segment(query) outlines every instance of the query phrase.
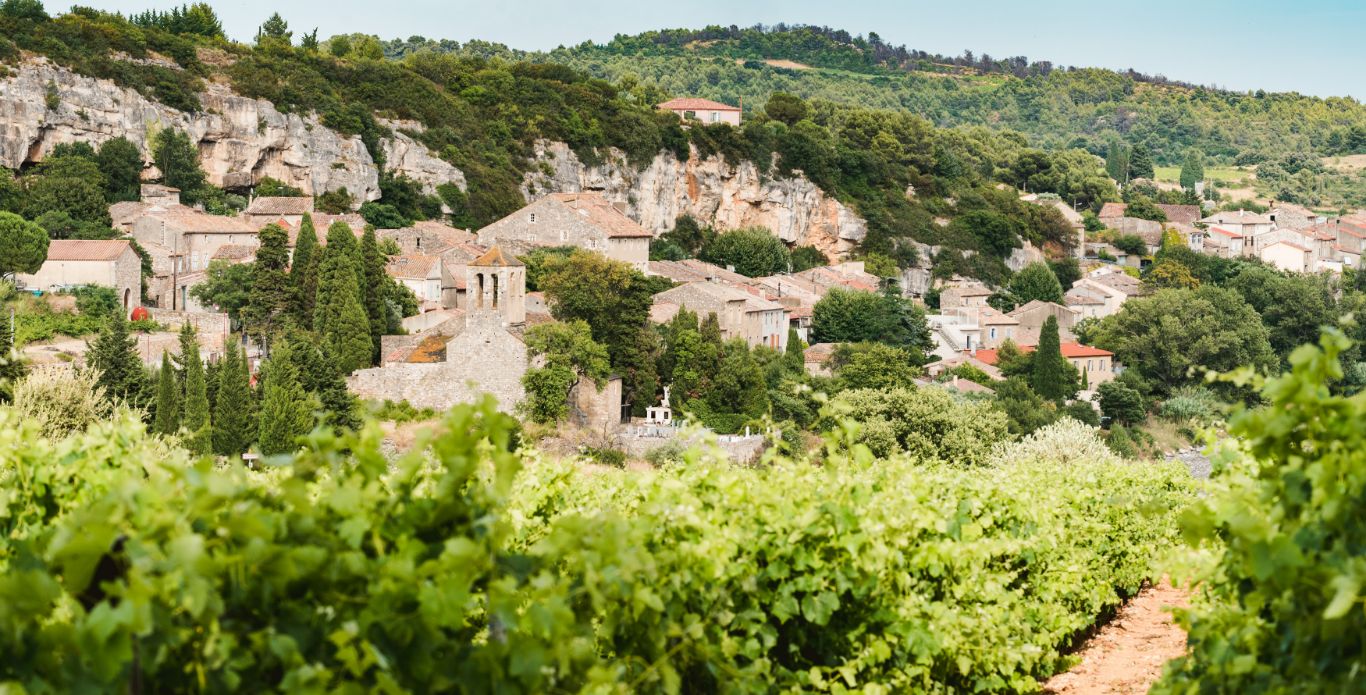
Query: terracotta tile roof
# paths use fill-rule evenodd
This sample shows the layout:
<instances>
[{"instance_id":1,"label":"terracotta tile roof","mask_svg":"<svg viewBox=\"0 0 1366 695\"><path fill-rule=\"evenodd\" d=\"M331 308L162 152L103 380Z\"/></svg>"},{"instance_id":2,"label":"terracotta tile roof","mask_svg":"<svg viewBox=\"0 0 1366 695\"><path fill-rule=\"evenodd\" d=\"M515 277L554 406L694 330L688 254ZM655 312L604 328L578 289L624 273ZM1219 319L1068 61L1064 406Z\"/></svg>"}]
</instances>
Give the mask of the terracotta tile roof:
<instances>
[{"instance_id":1,"label":"terracotta tile roof","mask_svg":"<svg viewBox=\"0 0 1366 695\"><path fill-rule=\"evenodd\" d=\"M581 193L562 193L550 194L549 198L564 204L584 216L591 224L602 229L608 238L653 238L653 234L641 226L618 209L600 193L590 192Z\"/></svg>"},{"instance_id":2,"label":"terracotta tile roof","mask_svg":"<svg viewBox=\"0 0 1366 695\"><path fill-rule=\"evenodd\" d=\"M169 226L185 233L213 234L218 233L233 234L256 233L257 227L237 218L209 214L188 208L172 209L158 215L154 210L149 212L165 222Z\"/></svg>"},{"instance_id":3,"label":"terracotta tile roof","mask_svg":"<svg viewBox=\"0 0 1366 695\"><path fill-rule=\"evenodd\" d=\"M832 357L838 345L837 343L817 343L809 346L804 352L804 361L808 362L823 363L829 361Z\"/></svg>"},{"instance_id":4,"label":"terracotta tile roof","mask_svg":"<svg viewBox=\"0 0 1366 695\"><path fill-rule=\"evenodd\" d=\"M1124 216L1127 209L1127 204L1116 202L1107 202L1102 207L1098 217L1103 219L1106 218L1115 218Z\"/></svg>"},{"instance_id":5,"label":"terracotta tile roof","mask_svg":"<svg viewBox=\"0 0 1366 695\"><path fill-rule=\"evenodd\" d=\"M735 111L741 111L739 107L701 98L676 98L657 105L658 109L675 111L704 110Z\"/></svg>"},{"instance_id":6,"label":"terracotta tile roof","mask_svg":"<svg viewBox=\"0 0 1366 695\"><path fill-rule=\"evenodd\" d=\"M265 196L254 198L245 211L249 215L300 215L314 212L314 201L312 197L306 196L300 197Z\"/></svg>"},{"instance_id":7,"label":"terracotta tile roof","mask_svg":"<svg viewBox=\"0 0 1366 695\"><path fill-rule=\"evenodd\" d=\"M391 257L386 265L386 273L392 277L398 278L421 279L427 279L440 261L440 257L421 254L408 254Z\"/></svg>"},{"instance_id":8,"label":"terracotta tile roof","mask_svg":"<svg viewBox=\"0 0 1366 695\"><path fill-rule=\"evenodd\" d=\"M256 248L248 245L228 244L218 248L212 256L211 260L244 261L254 259Z\"/></svg>"},{"instance_id":9,"label":"terracotta tile roof","mask_svg":"<svg viewBox=\"0 0 1366 695\"><path fill-rule=\"evenodd\" d=\"M112 261L117 259L127 250L131 248L130 242L126 240L54 240L49 242L47 260L56 261Z\"/></svg>"},{"instance_id":10,"label":"terracotta tile roof","mask_svg":"<svg viewBox=\"0 0 1366 695\"><path fill-rule=\"evenodd\" d=\"M1196 205L1155 204L1157 208L1163 211L1167 218L1167 221L1174 224L1193 224L1200 220L1202 212L1200 206Z\"/></svg>"},{"instance_id":11,"label":"terracotta tile roof","mask_svg":"<svg viewBox=\"0 0 1366 695\"><path fill-rule=\"evenodd\" d=\"M1063 357L1071 359L1093 357L1114 357L1112 352L1074 342L1065 342L1060 344L1060 351ZM978 360L992 366L996 366L999 358L997 349L979 349L973 356ZM1025 353L1033 352L1037 347L1033 345L1020 345L1019 349Z\"/></svg>"},{"instance_id":12,"label":"terracotta tile roof","mask_svg":"<svg viewBox=\"0 0 1366 695\"><path fill-rule=\"evenodd\" d=\"M470 266L485 267L519 267L524 265L520 260L505 254L499 246L495 245L483 255L477 259L469 263Z\"/></svg>"},{"instance_id":13,"label":"terracotta tile roof","mask_svg":"<svg viewBox=\"0 0 1366 695\"><path fill-rule=\"evenodd\" d=\"M1233 231L1223 227L1215 226L1211 226L1208 231L1212 233L1231 238L1242 238L1246 235L1241 234L1243 233Z\"/></svg>"}]
</instances>

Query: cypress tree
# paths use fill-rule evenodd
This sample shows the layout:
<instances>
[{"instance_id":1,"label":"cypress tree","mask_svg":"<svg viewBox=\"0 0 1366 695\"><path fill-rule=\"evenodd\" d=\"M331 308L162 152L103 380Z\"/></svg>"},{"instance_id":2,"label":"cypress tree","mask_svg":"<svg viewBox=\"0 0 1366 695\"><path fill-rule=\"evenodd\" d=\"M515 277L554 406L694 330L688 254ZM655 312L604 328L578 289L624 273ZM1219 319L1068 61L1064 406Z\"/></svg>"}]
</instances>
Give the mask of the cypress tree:
<instances>
[{"instance_id":1,"label":"cypress tree","mask_svg":"<svg viewBox=\"0 0 1366 695\"><path fill-rule=\"evenodd\" d=\"M329 232L328 247L319 270L317 297L313 326L321 341L336 359L340 372L346 374L370 364L373 350L369 321L361 297L353 255L338 237L352 238L348 228L343 236L336 234L337 228L346 226L338 224Z\"/></svg>"},{"instance_id":2,"label":"cypress tree","mask_svg":"<svg viewBox=\"0 0 1366 695\"><path fill-rule=\"evenodd\" d=\"M93 345L88 360L89 364L98 374L97 383L110 399L124 401L134 405L141 405L146 373L136 349L136 340L130 336L128 323L122 311L115 311L109 322L101 331Z\"/></svg>"},{"instance_id":3,"label":"cypress tree","mask_svg":"<svg viewBox=\"0 0 1366 695\"><path fill-rule=\"evenodd\" d=\"M361 426L357 411L358 400L349 392L344 378L337 368L337 362L329 353L325 345L320 346L308 335L301 335L291 339L290 356L305 390L317 398L324 412L323 419L325 424L338 429L355 429Z\"/></svg>"},{"instance_id":4,"label":"cypress tree","mask_svg":"<svg viewBox=\"0 0 1366 695\"><path fill-rule=\"evenodd\" d=\"M1063 356L1060 349L1059 330L1056 318L1050 315L1042 327L1038 346L1031 360L1030 384L1034 391L1043 398L1061 403L1075 393L1077 376L1076 372Z\"/></svg>"},{"instance_id":5,"label":"cypress tree","mask_svg":"<svg viewBox=\"0 0 1366 695\"><path fill-rule=\"evenodd\" d=\"M244 330L263 345L280 327L280 322L290 307L292 290L286 271L288 265L287 234L283 228L275 224L268 224L259 233L260 244L252 270L252 284L247 303L242 312Z\"/></svg>"},{"instance_id":6,"label":"cypress tree","mask_svg":"<svg viewBox=\"0 0 1366 695\"><path fill-rule=\"evenodd\" d=\"M208 454L211 448L210 413L205 370L200 354L195 329L187 322L180 331L180 362L184 377L183 413L179 424L189 433L185 440L186 447L195 454Z\"/></svg>"},{"instance_id":7,"label":"cypress tree","mask_svg":"<svg viewBox=\"0 0 1366 695\"><path fill-rule=\"evenodd\" d=\"M248 449L255 437L255 421L252 415L251 393L248 370L245 357L240 348L235 344L228 347L224 361L220 368L220 379L213 419L212 440L214 452L223 456L238 457Z\"/></svg>"},{"instance_id":8,"label":"cypress tree","mask_svg":"<svg viewBox=\"0 0 1366 695\"><path fill-rule=\"evenodd\" d=\"M805 367L804 351L807 346L800 338L796 329L789 328L786 349L784 357L785 367L789 373L799 375L804 373Z\"/></svg>"},{"instance_id":9,"label":"cypress tree","mask_svg":"<svg viewBox=\"0 0 1366 695\"><path fill-rule=\"evenodd\" d=\"M294 314L299 325L307 327L312 325L313 312L317 286L317 275L320 256L315 228L311 215L306 213L303 218L297 240L289 276L292 292Z\"/></svg>"},{"instance_id":10,"label":"cypress tree","mask_svg":"<svg viewBox=\"0 0 1366 695\"><path fill-rule=\"evenodd\" d=\"M299 374L289 354L291 350L288 343L283 343L263 369L262 400L259 419L259 446L262 453L267 455L289 453L296 449L296 440L309 432L313 424L314 401L305 391L300 382Z\"/></svg>"},{"instance_id":11,"label":"cypress tree","mask_svg":"<svg viewBox=\"0 0 1366 695\"><path fill-rule=\"evenodd\" d=\"M179 405L179 382L171 361L169 352L163 352L162 364L157 376L157 395L155 407L156 411L152 430L157 433L170 436L178 431L180 410Z\"/></svg>"},{"instance_id":12,"label":"cypress tree","mask_svg":"<svg viewBox=\"0 0 1366 695\"><path fill-rule=\"evenodd\" d=\"M362 284L363 300L369 322L372 345L370 364L377 363L380 355L381 339L386 327L385 297L388 280L385 271L386 258L379 250L375 232L373 225L366 225L360 246L364 277Z\"/></svg>"},{"instance_id":13,"label":"cypress tree","mask_svg":"<svg viewBox=\"0 0 1366 695\"><path fill-rule=\"evenodd\" d=\"M1131 154L1129 166L1129 174L1132 179L1152 179L1155 173L1154 166L1150 152L1144 145L1136 145L1133 149Z\"/></svg>"},{"instance_id":14,"label":"cypress tree","mask_svg":"<svg viewBox=\"0 0 1366 695\"><path fill-rule=\"evenodd\" d=\"M24 362L17 351L13 349L14 345L14 336L10 328L10 317L5 314L0 314L0 403L8 402L12 399L13 385L26 374L26 367Z\"/></svg>"}]
</instances>

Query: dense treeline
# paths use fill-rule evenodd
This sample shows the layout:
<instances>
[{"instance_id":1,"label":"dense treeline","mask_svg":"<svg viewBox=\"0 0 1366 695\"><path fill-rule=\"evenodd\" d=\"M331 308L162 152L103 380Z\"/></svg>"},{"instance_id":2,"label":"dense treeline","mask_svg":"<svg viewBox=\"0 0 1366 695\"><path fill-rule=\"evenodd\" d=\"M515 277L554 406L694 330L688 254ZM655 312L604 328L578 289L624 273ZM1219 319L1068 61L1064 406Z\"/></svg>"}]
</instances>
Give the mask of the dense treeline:
<instances>
[{"instance_id":1,"label":"dense treeline","mask_svg":"<svg viewBox=\"0 0 1366 695\"><path fill-rule=\"evenodd\" d=\"M1294 152L1334 155L1366 152L1366 108L1351 98L1315 98L1293 93L1237 92L1197 86L1134 72L1084 68L1056 69L1046 61L1031 63L1023 58L995 60L988 56L935 56L888 45L871 33L867 39L827 28L777 26L769 29L724 27L648 32L635 36L618 36L605 45L586 43L545 53L523 53L483 42L465 44L414 37L385 43L385 52L398 57L421 49L562 63L604 79L636 81L667 91L759 106L774 90L846 104L909 110L939 126L982 125L1025 132L1035 144L1052 148L1080 146L1101 155L1112 136L1148 149L1159 164L1179 164L1186 149L1197 147L1219 162L1253 163ZM765 60L790 60L814 69L765 64Z\"/></svg>"}]
</instances>

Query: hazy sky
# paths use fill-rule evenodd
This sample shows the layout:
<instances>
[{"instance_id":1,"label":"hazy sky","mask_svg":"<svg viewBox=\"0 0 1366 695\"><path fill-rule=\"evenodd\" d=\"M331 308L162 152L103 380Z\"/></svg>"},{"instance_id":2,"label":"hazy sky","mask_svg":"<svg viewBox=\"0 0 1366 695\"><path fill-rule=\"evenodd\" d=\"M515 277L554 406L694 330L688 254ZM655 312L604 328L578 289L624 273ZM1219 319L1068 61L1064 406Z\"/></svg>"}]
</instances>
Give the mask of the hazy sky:
<instances>
[{"instance_id":1,"label":"hazy sky","mask_svg":"<svg viewBox=\"0 0 1366 695\"><path fill-rule=\"evenodd\" d=\"M476 37L524 49L546 49L588 41L604 42L616 34L663 28L786 23L826 25L858 34L877 31L886 42L954 56L966 49L999 57L1021 55L1065 65L1129 68L1191 82L1232 88L1295 91L1323 96L1349 95L1366 100L1366 0L1150 0L1140 3L1099 0L840 0L586 0L579 2L516 0L300 0L289 2L257 0L221 0L213 3L232 38L250 40L258 23L278 9L296 32L319 28L319 37L360 31L388 38L416 35L465 41ZM124 12L175 6L187 0L82 0L80 4ZM66 5L46 0L52 10Z\"/></svg>"}]
</instances>

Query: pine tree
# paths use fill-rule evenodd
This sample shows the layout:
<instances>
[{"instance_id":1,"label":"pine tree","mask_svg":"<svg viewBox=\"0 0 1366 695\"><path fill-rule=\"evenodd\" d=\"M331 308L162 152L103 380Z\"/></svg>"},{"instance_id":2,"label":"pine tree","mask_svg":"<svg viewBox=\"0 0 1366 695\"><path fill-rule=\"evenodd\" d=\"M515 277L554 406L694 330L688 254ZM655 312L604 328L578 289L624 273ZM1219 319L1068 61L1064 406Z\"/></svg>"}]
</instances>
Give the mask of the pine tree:
<instances>
[{"instance_id":1,"label":"pine tree","mask_svg":"<svg viewBox=\"0 0 1366 695\"><path fill-rule=\"evenodd\" d=\"M303 218L297 240L289 276L292 291L293 309L298 325L308 327L312 325L315 298L317 287L317 276L320 256L315 228L311 215L306 213Z\"/></svg>"},{"instance_id":2,"label":"pine tree","mask_svg":"<svg viewBox=\"0 0 1366 695\"><path fill-rule=\"evenodd\" d=\"M1062 355L1060 347L1059 329L1056 317L1048 316L1041 330L1039 343L1031 359L1030 384L1033 390L1043 398L1057 402L1061 402L1072 396L1077 390L1077 372Z\"/></svg>"},{"instance_id":3,"label":"pine tree","mask_svg":"<svg viewBox=\"0 0 1366 695\"><path fill-rule=\"evenodd\" d=\"M152 430L157 433L165 435L175 434L179 429L180 404L178 378L171 361L169 352L163 352L162 364L157 376L157 396L155 406L155 417Z\"/></svg>"},{"instance_id":4,"label":"pine tree","mask_svg":"<svg viewBox=\"0 0 1366 695\"><path fill-rule=\"evenodd\" d=\"M312 427L315 402L306 392L300 382L298 370L292 361L290 343L283 343L275 352L263 371L262 399L259 420L259 447L262 453L268 455L288 453L296 450L296 439L307 434Z\"/></svg>"},{"instance_id":5,"label":"pine tree","mask_svg":"<svg viewBox=\"0 0 1366 695\"><path fill-rule=\"evenodd\" d=\"M385 269L386 258L379 250L374 227L367 224L360 246L364 275L362 286L362 297L369 323L372 346L370 365L378 363L381 347L381 338L386 329L385 290L389 284Z\"/></svg>"},{"instance_id":6,"label":"pine tree","mask_svg":"<svg viewBox=\"0 0 1366 695\"><path fill-rule=\"evenodd\" d=\"M1192 148L1186 152L1180 172L1180 185L1187 190L1194 190L1195 186L1204 179L1204 170L1203 155L1199 150Z\"/></svg>"},{"instance_id":7,"label":"pine tree","mask_svg":"<svg viewBox=\"0 0 1366 695\"><path fill-rule=\"evenodd\" d=\"M136 340L129 335L129 324L121 311L115 311L108 323L101 331L91 349L88 362L98 375L97 383L111 400L121 400L136 406L142 405L142 395L146 378L146 371L136 350Z\"/></svg>"},{"instance_id":8,"label":"pine tree","mask_svg":"<svg viewBox=\"0 0 1366 695\"><path fill-rule=\"evenodd\" d=\"M351 247L346 246L335 232L341 225L335 225L329 233L327 249L319 271L317 297L313 326L321 341L336 358L339 370L345 374L370 365L373 348L368 317L362 302L354 259L350 249L355 247L348 228L343 236L351 238Z\"/></svg>"},{"instance_id":9,"label":"pine tree","mask_svg":"<svg viewBox=\"0 0 1366 695\"><path fill-rule=\"evenodd\" d=\"M202 455L211 452L210 411L205 370L201 357L195 329L187 322L180 331L180 355L179 360L184 377L183 411L179 425L186 430L185 445L193 453Z\"/></svg>"},{"instance_id":10,"label":"pine tree","mask_svg":"<svg viewBox=\"0 0 1366 695\"><path fill-rule=\"evenodd\" d=\"M246 358L236 344L228 346L226 356L220 370L220 380L213 419L212 440L214 452L220 455L237 458L247 450L255 438L255 421L252 411L252 397Z\"/></svg>"},{"instance_id":11,"label":"pine tree","mask_svg":"<svg viewBox=\"0 0 1366 695\"><path fill-rule=\"evenodd\" d=\"M6 312L0 315L0 403L8 402L12 399L13 385L26 374L26 365L17 351L13 349L14 345L14 335L10 328L10 316Z\"/></svg>"},{"instance_id":12,"label":"pine tree","mask_svg":"<svg viewBox=\"0 0 1366 695\"><path fill-rule=\"evenodd\" d=\"M289 260L287 245L287 233L278 224L268 224L259 233L260 244L252 270L252 283L247 304L242 313L244 330L262 345L281 328L281 323L291 304L291 287L286 271Z\"/></svg>"}]
</instances>

